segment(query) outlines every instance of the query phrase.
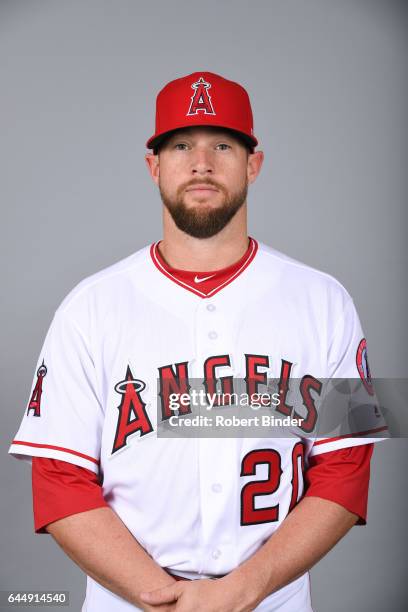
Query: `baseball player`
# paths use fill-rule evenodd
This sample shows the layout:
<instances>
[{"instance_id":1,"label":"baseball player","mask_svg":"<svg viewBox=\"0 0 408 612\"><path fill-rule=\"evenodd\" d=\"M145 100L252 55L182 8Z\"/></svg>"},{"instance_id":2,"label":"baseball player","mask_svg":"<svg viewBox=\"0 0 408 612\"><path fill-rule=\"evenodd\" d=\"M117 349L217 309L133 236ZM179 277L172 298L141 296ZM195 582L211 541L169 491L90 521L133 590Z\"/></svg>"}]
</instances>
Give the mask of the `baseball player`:
<instances>
[{"instance_id":1,"label":"baseball player","mask_svg":"<svg viewBox=\"0 0 408 612\"><path fill-rule=\"evenodd\" d=\"M352 299L343 286L332 277L288 257L247 235L247 190L259 174L263 159L254 131L249 95L241 85L205 70L169 82L156 97L156 133L147 141L146 165L163 201L163 238L80 282L58 307L41 350L23 420L8 452L32 461L35 530L39 533L49 533L88 576L83 612L169 611L236 612L306 612L312 610L308 571L354 524L365 524L370 462L374 442L385 437L386 427L376 404L364 426L330 435L318 428L320 398L325 380L358 380L367 406L376 401L367 359L367 346ZM231 395L241 380L251 401L276 380L278 402L265 408L272 414L298 422L279 437L275 429L254 435L231 435L231 428L221 436L181 433L195 420L192 390L198 380L211 400L218 391ZM213 401L206 415L231 415L235 406ZM279 231L279 210L271 231Z\"/></svg>"}]
</instances>

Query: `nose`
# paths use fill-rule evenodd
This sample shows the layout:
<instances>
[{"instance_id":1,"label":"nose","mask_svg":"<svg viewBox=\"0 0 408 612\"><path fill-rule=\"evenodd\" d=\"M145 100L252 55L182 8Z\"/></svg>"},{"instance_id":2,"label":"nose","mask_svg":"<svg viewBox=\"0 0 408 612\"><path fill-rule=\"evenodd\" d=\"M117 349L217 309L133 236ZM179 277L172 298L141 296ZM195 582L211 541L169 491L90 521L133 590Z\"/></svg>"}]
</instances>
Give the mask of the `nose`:
<instances>
[{"instance_id":1,"label":"nose","mask_svg":"<svg viewBox=\"0 0 408 612\"><path fill-rule=\"evenodd\" d=\"M212 154L206 149L201 149L197 148L193 153L192 166L192 173L195 175L205 175L213 173L214 169L213 164Z\"/></svg>"}]
</instances>

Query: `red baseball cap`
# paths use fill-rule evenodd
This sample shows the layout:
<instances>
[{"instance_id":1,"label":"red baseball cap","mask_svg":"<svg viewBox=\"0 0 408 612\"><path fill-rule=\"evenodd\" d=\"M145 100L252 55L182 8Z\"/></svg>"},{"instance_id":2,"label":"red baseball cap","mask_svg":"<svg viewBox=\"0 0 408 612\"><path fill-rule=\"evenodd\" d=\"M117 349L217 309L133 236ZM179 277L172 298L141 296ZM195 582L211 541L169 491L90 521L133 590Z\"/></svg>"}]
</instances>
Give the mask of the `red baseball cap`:
<instances>
[{"instance_id":1,"label":"red baseball cap","mask_svg":"<svg viewBox=\"0 0 408 612\"><path fill-rule=\"evenodd\" d=\"M146 143L147 148L155 149L168 134L177 129L199 126L210 126L229 129L235 132L253 149L259 143L253 133L253 116L248 94L244 88L237 83L210 72L196 72L169 82L158 94L156 101L156 118L155 133Z\"/></svg>"}]
</instances>

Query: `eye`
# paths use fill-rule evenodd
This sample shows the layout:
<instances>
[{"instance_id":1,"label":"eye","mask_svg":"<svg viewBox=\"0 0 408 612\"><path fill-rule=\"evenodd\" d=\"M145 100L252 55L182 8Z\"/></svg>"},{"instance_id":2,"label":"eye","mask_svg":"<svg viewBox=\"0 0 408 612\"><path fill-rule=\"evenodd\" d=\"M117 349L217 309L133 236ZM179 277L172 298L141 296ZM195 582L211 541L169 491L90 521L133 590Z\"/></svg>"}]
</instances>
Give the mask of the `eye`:
<instances>
[{"instance_id":1,"label":"eye","mask_svg":"<svg viewBox=\"0 0 408 612\"><path fill-rule=\"evenodd\" d=\"M180 150L187 150L188 146L186 143L179 142L174 145L174 147L175 149Z\"/></svg>"},{"instance_id":2,"label":"eye","mask_svg":"<svg viewBox=\"0 0 408 612\"><path fill-rule=\"evenodd\" d=\"M216 148L220 149L218 150L223 150L223 151L227 150L231 148L227 143L219 143Z\"/></svg>"}]
</instances>

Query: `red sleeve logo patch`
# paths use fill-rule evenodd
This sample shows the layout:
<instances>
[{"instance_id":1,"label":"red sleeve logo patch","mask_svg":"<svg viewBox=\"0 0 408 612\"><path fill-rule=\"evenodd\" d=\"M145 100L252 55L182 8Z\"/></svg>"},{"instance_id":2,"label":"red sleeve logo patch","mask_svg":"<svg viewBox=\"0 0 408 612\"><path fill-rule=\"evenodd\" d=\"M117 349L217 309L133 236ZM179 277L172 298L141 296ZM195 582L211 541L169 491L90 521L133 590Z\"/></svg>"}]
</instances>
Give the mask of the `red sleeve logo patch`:
<instances>
[{"instance_id":1,"label":"red sleeve logo patch","mask_svg":"<svg viewBox=\"0 0 408 612\"><path fill-rule=\"evenodd\" d=\"M27 411L27 417L31 409L33 412L33 416L37 417L41 417L41 406L42 384L43 380L47 373L47 367L44 365L44 359L41 365L37 371L37 381L30 400Z\"/></svg>"},{"instance_id":2,"label":"red sleeve logo patch","mask_svg":"<svg viewBox=\"0 0 408 612\"><path fill-rule=\"evenodd\" d=\"M374 389L371 377L367 354L367 343L364 337L360 342L357 350L356 357L356 363L359 374L362 381L367 391L370 395L374 395Z\"/></svg>"}]
</instances>

